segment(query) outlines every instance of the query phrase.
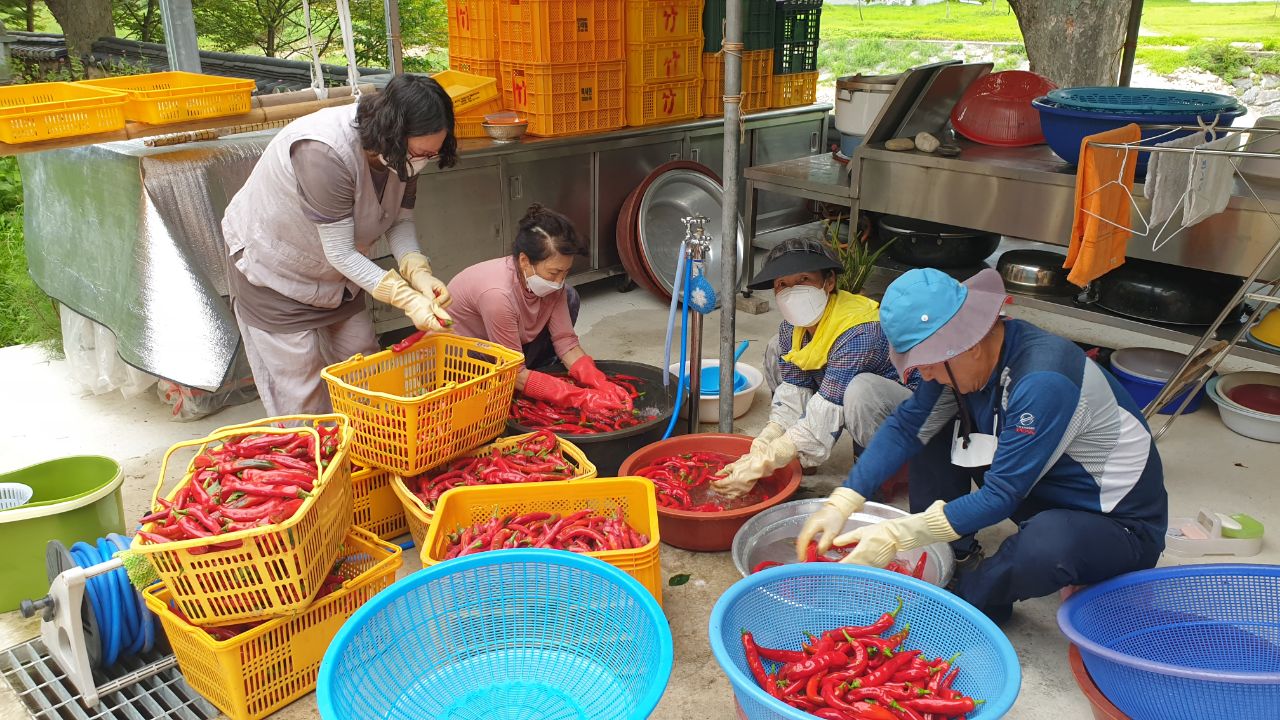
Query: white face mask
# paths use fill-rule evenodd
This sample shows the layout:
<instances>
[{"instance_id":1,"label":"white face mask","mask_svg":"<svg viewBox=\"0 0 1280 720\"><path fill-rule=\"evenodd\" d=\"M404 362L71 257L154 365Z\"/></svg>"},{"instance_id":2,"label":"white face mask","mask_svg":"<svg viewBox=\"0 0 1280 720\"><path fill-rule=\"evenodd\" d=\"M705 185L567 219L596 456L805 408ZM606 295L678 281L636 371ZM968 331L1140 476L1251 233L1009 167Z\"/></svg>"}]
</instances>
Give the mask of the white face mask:
<instances>
[{"instance_id":1,"label":"white face mask","mask_svg":"<svg viewBox=\"0 0 1280 720\"><path fill-rule=\"evenodd\" d=\"M560 290L564 287L564 282L552 282L543 278L535 272L525 278L531 292L540 297L544 297Z\"/></svg>"},{"instance_id":2,"label":"white face mask","mask_svg":"<svg viewBox=\"0 0 1280 720\"><path fill-rule=\"evenodd\" d=\"M407 170L407 176L411 178L421 173L427 166L433 158L425 157L408 159L406 170ZM379 154L379 161L390 170L392 166L385 156Z\"/></svg>"},{"instance_id":3,"label":"white face mask","mask_svg":"<svg viewBox=\"0 0 1280 720\"><path fill-rule=\"evenodd\" d=\"M819 321L828 303L828 294L824 289L808 285L796 285L784 289L775 295L781 314L786 321L797 327L811 327Z\"/></svg>"}]
</instances>

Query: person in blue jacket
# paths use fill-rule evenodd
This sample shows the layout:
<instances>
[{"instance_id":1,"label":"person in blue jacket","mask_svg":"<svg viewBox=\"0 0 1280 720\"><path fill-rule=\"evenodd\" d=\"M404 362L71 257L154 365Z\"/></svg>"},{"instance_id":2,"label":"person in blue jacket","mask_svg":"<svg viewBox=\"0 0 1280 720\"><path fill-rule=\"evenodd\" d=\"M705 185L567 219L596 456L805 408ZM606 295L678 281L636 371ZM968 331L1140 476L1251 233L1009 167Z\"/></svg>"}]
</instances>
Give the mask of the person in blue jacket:
<instances>
[{"instance_id":1,"label":"person in blue jacket","mask_svg":"<svg viewBox=\"0 0 1280 720\"><path fill-rule=\"evenodd\" d=\"M987 268L962 284L936 269L914 269L890 284L882 303L880 319L892 349L890 357L902 376L917 368L925 382L884 423L841 487L807 520L797 541L798 553L818 536L820 549L857 544L843 561L883 568L901 552L941 541L952 543L959 569L950 589L997 621L1008 618L1014 602L1047 595L1067 586L1095 583L1120 574L1153 567L1162 551L1167 522L1167 498L1159 454L1141 411L1126 391L1076 345L1023 321L1003 318L1002 308L1008 299L999 273ZM912 461L909 489L911 515L839 534L846 520L907 460ZM974 533L1011 518L1020 528L985 560Z\"/></svg>"}]
</instances>

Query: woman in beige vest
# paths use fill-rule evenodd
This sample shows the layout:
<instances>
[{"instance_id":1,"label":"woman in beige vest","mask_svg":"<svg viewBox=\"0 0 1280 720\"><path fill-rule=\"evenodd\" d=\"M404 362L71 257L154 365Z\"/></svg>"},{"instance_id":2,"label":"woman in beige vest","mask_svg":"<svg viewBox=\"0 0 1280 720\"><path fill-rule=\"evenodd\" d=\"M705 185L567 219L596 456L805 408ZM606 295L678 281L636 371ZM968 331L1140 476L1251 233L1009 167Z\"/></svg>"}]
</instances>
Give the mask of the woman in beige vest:
<instances>
[{"instance_id":1,"label":"woman in beige vest","mask_svg":"<svg viewBox=\"0 0 1280 720\"><path fill-rule=\"evenodd\" d=\"M332 407L319 373L324 366L378 349L371 319L366 310L365 292L404 311L419 330L440 331L449 323L447 287L435 277L418 244L413 215L418 175L433 159L443 169L457 162L452 100L436 81L422 76L402 75L394 77L380 94L364 97L357 105L325 109L291 122L271 140L244 186L230 201L222 223L229 254L229 282L232 305L259 392L269 415L327 413ZM399 267L385 272L369 258L370 248L384 233Z\"/></svg>"}]
</instances>

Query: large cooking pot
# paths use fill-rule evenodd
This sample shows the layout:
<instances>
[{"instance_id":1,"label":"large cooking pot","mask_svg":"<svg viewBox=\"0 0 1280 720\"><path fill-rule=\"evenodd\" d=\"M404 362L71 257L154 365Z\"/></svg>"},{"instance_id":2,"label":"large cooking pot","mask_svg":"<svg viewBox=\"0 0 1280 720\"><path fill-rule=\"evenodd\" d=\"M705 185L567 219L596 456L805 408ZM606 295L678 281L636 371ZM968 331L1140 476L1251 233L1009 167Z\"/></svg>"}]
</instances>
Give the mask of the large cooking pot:
<instances>
[{"instance_id":1,"label":"large cooking pot","mask_svg":"<svg viewBox=\"0 0 1280 720\"><path fill-rule=\"evenodd\" d=\"M1067 281L1068 271L1063 266L1066 256L1060 253L1035 249L1014 249L1002 254L996 266L1002 277L1007 291L1044 295L1068 295L1074 293L1076 288Z\"/></svg>"},{"instance_id":2,"label":"large cooking pot","mask_svg":"<svg viewBox=\"0 0 1280 720\"><path fill-rule=\"evenodd\" d=\"M999 234L967 229L916 219L897 216L884 216L879 221L879 236L882 243L893 241L888 250L889 255L897 261L917 267L926 267L947 269L969 267L977 265L994 253L1000 242Z\"/></svg>"},{"instance_id":3,"label":"large cooking pot","mask_svg":"<svg viewBox=\"0 0 1280 720\"><path fill-rule=\"evenodd\" d=\"M835 107L835 126L842 134L849 135L862 136L866 134L890 95L904 74L878 76L864 75L854 75L842 77L837 80Z\"/></svg>"},{"instance_id":4,"label":"large cooking pot","mask_svg":"<svg viewBox=\"0 0 1280 720\"><path fill-rule=\"evenodd\" d=\"M1097 304L1114 313L1144 321L1168 324L1209 326L1242 286L1243 280L1236 276L1129 258L1123 265L1099 278Z\"/></svg>"}]
</instances>

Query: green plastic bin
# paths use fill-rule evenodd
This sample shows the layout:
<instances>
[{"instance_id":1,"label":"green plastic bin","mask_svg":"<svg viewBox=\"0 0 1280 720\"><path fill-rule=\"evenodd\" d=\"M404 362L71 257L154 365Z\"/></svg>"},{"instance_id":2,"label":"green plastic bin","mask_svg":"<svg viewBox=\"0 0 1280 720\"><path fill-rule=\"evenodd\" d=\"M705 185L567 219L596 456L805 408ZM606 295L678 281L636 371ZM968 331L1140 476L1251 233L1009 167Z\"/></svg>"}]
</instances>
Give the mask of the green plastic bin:
<instances>
[{"instance_id":1,"label":"green plastic bin","mask_svg":"<svg viewBox=\"0 0 1280 720\"><path fill-rule=\"evenodd\" d=\"M124 518L121 488L123 477L118 464L109 458L98 456L75 456L48 461L0 475L0 482L15 482L27 485L33 489L32 501L22 506L0 512L0 546L5 549L0 555L0 612L18 609L22 600L39 598L47 594L49 583L45 562L47 542L56 539L68 547L79 541L91 542L110 533L124 533Z\"/></svg>"}]
</instances>

